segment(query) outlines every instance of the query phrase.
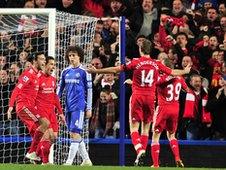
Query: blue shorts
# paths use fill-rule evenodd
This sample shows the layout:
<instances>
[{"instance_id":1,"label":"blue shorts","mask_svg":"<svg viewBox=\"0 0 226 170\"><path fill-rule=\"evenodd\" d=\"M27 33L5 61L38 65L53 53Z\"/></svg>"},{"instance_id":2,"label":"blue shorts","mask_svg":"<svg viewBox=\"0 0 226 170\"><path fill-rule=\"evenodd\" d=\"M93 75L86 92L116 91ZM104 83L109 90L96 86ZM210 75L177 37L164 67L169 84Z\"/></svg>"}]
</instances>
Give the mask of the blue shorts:
<instances>
[{"instance_id":1,"label":"blue shorts","mask_svg":"<svg viewBox=\"0 0 226 170\"><path fill-rule=\"evenodd\" d=\"M66 121L69 132L78 133L79 133L83 130L84 118L84 111L82 110L77 110L79 111L67 112L66 115Z\"/></svg>"}]
</instances>

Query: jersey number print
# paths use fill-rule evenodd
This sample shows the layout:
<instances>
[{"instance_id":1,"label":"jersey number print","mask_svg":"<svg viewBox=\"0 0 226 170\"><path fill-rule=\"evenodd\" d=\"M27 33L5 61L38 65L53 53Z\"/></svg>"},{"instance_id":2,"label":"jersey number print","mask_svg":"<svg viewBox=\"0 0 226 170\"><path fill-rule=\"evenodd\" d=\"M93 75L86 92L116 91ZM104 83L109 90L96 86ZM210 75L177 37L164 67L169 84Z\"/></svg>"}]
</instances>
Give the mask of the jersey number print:
<instances>
[{"instance_id":1,"label":"jersey number print","mask_svg":"<svg viewBox=\"0 0 226 170\"><path fill-rule=\"evenodd\" d=\"M178 83L174 85L173 84L169 84L167 87L168 91L167 89L167 94L168 94L166 98L167 101L172 101L174 99L176 102L179 98L179 94L181 89L181 83Z\"/></svg>"},{"instance_id":2,"label":"jersey number print","mask_svg":"<svg viewBox=\"0 0 226 170\"><path fill-rule=\"evenodd\" d=\"M148 86L152 86L154 73L154 70L148 70L150 71L145 70L142 70L141 73L141 86L145 86L145 84L148 84ZM148 72L147 74L145 73Z\"/></svg>"}]
</instances>

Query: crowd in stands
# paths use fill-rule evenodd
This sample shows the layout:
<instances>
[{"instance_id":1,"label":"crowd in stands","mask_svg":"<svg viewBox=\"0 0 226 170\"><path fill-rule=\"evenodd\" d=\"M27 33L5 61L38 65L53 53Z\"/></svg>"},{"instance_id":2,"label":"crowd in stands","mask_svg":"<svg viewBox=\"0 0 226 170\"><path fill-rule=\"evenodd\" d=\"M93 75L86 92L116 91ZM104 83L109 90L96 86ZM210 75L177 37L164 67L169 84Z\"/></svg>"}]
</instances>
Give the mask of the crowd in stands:
<instances>
[{"instance_id":1,"label":"crowd in stands","mask_svg":"<svg viewBox=\"0 0 226 170\"><path fill-rule=\"evenodd\" d=\"M97 22L95 32L93 47L93 57L91 64L97 68L119 65L119 25L118 21L115 17L126 16L126 61L130 61L133 58L139 57L139 46L145 39L149 39L152 43L152 51L150 55L155 59L168 58L174 63L174 68L182 69L191 63L192 67L190 74L184 76L187 84L191 88L195 104L194 108L189 107L189 95L184 92L180 93L180 120L177 134L179 139L200 140L226 140L226 32L226 3L222 0L122 0L0 0L0 8L55 8L60 11L68 12L74 14L92 16L100 18ZM46 36L45 32L41 32L38 40L32 40L30 34L22 34L17 38L15 43L15 37L6 31L0 31L0 44L1 48L0 55L0 122L6 122L0 125L0 135L7 134L15 134L19 132L18 125L19 121L12 122L8 122L5 116L9 97L18 76L24 68L30 67L26 59L32 52L41 50L46 51L47 47L39 44L45 44L46 40ZM119 75L107 74L102 75L98 74L93 75L93 115L90 121L90 136L97 138L118 137L119 119ZM126 85L126 136L129 136L128 121L129 123L129 98L131 94L131 89L130 85ZM10 123L12 127L17 128L16 130L4 130L2 129ZM128 72L125 77L130 78L132 73ZM0 17L0 25L4 23ZM17 120L15 116L13 120Z\"/></svg>"}]
</instances>

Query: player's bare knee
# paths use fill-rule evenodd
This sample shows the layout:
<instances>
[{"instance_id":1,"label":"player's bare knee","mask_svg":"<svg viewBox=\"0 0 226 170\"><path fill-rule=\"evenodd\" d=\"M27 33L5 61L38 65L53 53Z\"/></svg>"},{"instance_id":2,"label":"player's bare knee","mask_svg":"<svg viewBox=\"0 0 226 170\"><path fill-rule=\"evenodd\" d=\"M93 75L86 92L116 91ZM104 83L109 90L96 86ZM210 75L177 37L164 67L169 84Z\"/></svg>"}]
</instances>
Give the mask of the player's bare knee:
<instances>
[{"instance_id":1,"label":"player's bare knee","mask_svg":"<svg viewBox=\"0 0 226 170\"><path fill-rule=\"evenodd\" d=\"M153 132L152 139L154 142L158 142L161 134L161 132L157 129L156 128Z\"/></svg>"},{"instance_id":2,"label":"player's bare knee","mask_svg":"<svg viewBox=\"0 0 226 170\"><path fill-rule=\"evenodd\" d=\"M167 131L167 136L168 140L172 140L175 139L175 134L176 133Z\"/></svg>"},{"instance_id":3,"label":"player's bare knee","mask_svg":"<svg viewBox=\"0 0 226 170\"><path fill-rule=\"evenodd\" d=\"M45 118L41 118L40 121L41 128L44 130L47 130L50 124L49 120Z\"/></svg>"}]
</instances>

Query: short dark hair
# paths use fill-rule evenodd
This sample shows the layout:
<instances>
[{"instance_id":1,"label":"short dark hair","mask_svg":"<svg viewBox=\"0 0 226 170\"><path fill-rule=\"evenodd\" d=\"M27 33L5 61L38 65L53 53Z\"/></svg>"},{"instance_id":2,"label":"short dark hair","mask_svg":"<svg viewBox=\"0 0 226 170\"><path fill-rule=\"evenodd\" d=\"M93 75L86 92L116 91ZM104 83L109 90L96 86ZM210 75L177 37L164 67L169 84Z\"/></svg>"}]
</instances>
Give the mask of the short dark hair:
<instances>
[{"instance_id":1,"label":"short dark hair","mask_svg":"<svg viewBox=\"0 0 226 170\"><path fill-rule=\"evenodd\" d=\"M139 38L145 38L146 40L146 36L142 34L140 36L139 34L136 38L136 42Z\"/></svg>"},{"instance_id":2,"label":"short dark hair","mask_svg":"<svg viewBox=\"0 0 226 170\"><path fill-rule=\"evenodd\" d=\"M54 57L50 56L47 56L46 59L46 63L47 65L50 60L55 60Z\"/></svg>"},{"instance_id":3,"label":"short dark hair","mask_svg":"<svg viewBox=\"0 0 226 170\"><path fill-rule=\"evenodd\" d=\"M187 34L183 32L179 32L176 36L177 39L177 37L182 35L186 37L186 40L188 40L188 35Z\"/></svg>"},{"instance_id":4,"label":"short dark hair","mask_svg":"<svg viewBox=\"0 0 226 170\"><path fill-rule=\"evenodd\" d=\"M192 78L196 77L200 77L202 81L202 76L198 74L194 74L196 73L190 75L190 80L191 82Z\"/></svg>"},{"instance_id":5,"label":"short dark hair","mask_svg":"<svg viewBox=\"0 0 226 170\"><path fill-rule=\"evenodd\" d=\"M78 46L69 46L67 50L66 51L66 59L69 63L69 55L68 57L69 53L69 52L73 52L77 53L80 59L80 62L83 62L84 60L84 52L82 48Z\"/></svg>"},{"instance_id":6,"label":"short dark hair","mask_svg":"<svg viewBox=\"0 0 226 170\"><path fill-rule=\"evenodd\" d=\"M150 55L151 51L151 45L152 45L151 41L150 41L146 39L145 39L141 46L141 52L142 52L147 55Z\"/></svg>"},{"instance_id":7,"label":"short dark hair","mask_svg":"<svg viewBox=\"0 0 226 170\"><path fill-rule=\"evenodd\" d=\"M110 94L112 91L110 85L105 85L105 86L101 88L101 92L106 92L104 93Z\"/></svg>"},{"instance_id":8,"label":"short dark hair","mask_svg":"<svg viewBox=\"0 0 226 170\"><path fill-rule=\"evenodd\" d=\"M28 58L27 57L27 61L31 62L33 65L33 61L37 61L38 60L38 56L42 55L46 55L42 52L38 52L34 54L30 54Z\"/></svg>"}]
</instances>

